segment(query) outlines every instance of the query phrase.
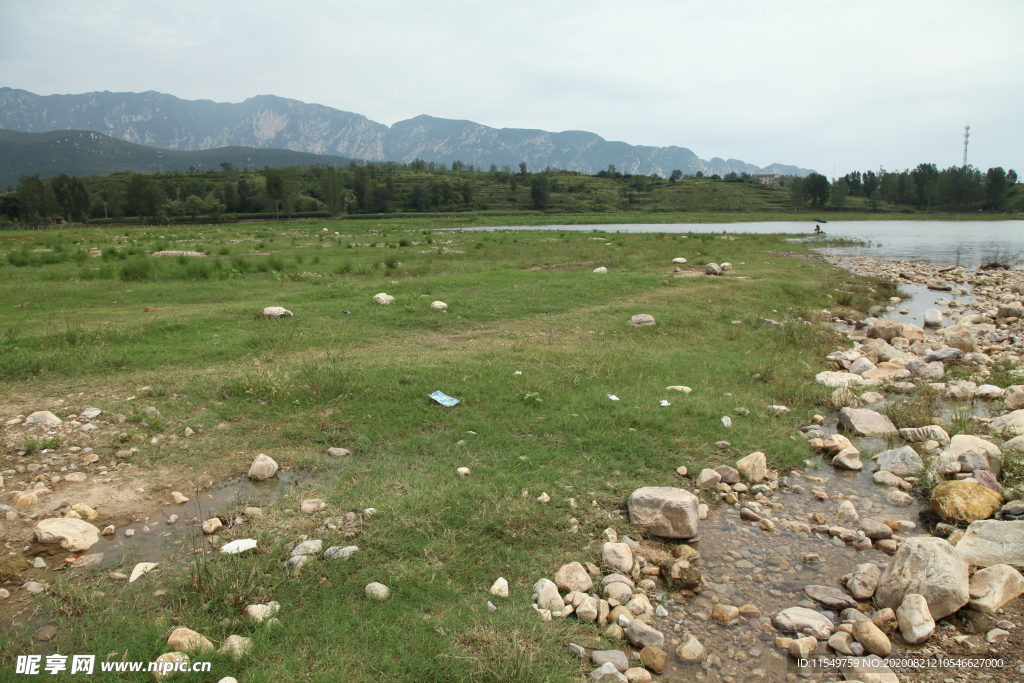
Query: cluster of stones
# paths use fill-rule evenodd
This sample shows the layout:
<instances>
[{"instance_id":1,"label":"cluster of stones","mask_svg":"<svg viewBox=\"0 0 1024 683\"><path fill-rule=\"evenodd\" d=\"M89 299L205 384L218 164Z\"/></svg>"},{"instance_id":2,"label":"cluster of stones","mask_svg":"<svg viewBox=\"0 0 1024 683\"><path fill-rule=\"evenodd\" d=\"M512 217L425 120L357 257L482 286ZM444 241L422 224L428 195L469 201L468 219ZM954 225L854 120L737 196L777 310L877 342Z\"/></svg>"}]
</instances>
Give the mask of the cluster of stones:
<instances>
[{"instance_id":1,"label":"cluster of stones","mask_svg":"<svg viewBox=\"0 0 1024 683\"><path fill-rule=\"evenodd\" d=\"M947 310L933 309L926 314L926 323L938 327L947 316L955 324L941 329L939 333L948 346L959 349L965 354L964 361L978 366L980 374L985 374L986 367L997 361L1008 362L1019 368L1024 364L1024 270L983 270L973 271L960 267L941 267L928 264L850 257L829 260L852 271L890 279L895 282L909 282L926 286L933 291L947 291L960 296L970 293L975 301L963 302L952 299L943 302ZM869 327L880 322L891 323L888 328L895 329L899 324L892 321L877 321L870 318L857 324ZM914 338L898 334L897 348Z\"/></svg>"},{"instance_id":2,"label":"cluster of stones","mask_svg":"<svg viewBox=\"0 0 1024 683\"><path fill-rule=\"evenodd\" d=\"M917 645L927 642L936 632L936 622L967 606L979 612L994 613L1024 592L1024 579L1015 567L1005 563L983 565L971 576L969 562L955 547L942 538L923 536L906 539L884 571L872 563L858 564L854 571L840 579L846 591L833 587L807 584L804 588L805 595L820 606L818 610L797 606L782 610L772 617L772 626L788 635L775 637L775 644L797 659L807 658L812 653L836 653L861 660L851 660L843 671L856 676L864 672L893 675L882 667L871 668L869 655L886 658L895 651L891 636L898 632L904 645ZM985 636L989 643L1008 633L1003 628L995 628ZM1024 560L1023 554L1016 561Z\"/></svg>"}]
</instances>

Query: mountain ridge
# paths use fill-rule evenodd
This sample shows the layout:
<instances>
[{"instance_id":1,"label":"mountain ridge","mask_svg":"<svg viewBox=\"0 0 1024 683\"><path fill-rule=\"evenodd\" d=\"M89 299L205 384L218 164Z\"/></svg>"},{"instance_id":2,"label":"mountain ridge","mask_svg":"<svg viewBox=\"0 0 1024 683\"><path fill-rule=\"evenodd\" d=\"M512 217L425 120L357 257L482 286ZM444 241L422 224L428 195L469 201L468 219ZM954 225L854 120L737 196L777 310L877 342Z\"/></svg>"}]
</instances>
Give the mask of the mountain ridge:
<instances>
[{"instance_id":1,"label":"mountain ridge","mask_svg":"<svg viewBox=\"0 0 1024 683\"><path fill-rule=\"evenodd\" d=\"M227 162L238 168L252 168L321 165L343 165L355 160L335 155L320 155L275 148L259 149L248 147L232 146L190 151L167 150L124 141L92 131L64 130L32 133L0 129L0 188L17 185L20 176L38 174L44 179L63 173L76 176L102 175L127 170L145 173L183 171L193 168L200 170L221 170L220 163Z\"/></svg>"},{"instance_id":2,"label":"mountain ridge","mask_svg":"<svg viewBox=\"0 0 1024 683\"><path fill-rule=\"evenodd\" d=\"M271 95L257 95L239 103L220 103L209 100L186 100L160 92L126 93L100 92L45 96L3 86L0 90L0 129L39 133L57 130L90 130L124 141L171 150L194 151L232 146L277 149L374 161L410 162L417 158L447 164L457 160L485 168L490 164L515 166L525 160L531 170L541 170L547 166L593 174L614 164L619 172L648 175L654 172L665 177L678 168L685 174L770 173L805 176L812 170L775 163L763 168L737 159L701 159L685 146L653 147L606 140L595 133L574 130L553 132L537 129L495 128L470 121L421 115L386 126L362 115L322 105Z\"/></svg>"}]
</instances>

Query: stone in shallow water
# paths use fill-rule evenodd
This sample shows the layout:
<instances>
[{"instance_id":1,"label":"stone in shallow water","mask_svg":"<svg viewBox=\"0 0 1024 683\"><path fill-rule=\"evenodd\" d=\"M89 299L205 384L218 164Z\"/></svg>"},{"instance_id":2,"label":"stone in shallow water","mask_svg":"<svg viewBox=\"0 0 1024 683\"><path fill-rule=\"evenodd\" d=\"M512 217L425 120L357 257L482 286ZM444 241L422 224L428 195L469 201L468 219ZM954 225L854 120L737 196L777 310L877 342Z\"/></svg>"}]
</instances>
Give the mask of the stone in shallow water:
<instances>
[{"instance_id":1,"label":"stone in shallow water","mask_svg":"<svg viewBox=\"0 0 1024 683\"><path fill-rule=\"evenodd\" d=\"M875 593L875 601L883 607L898 608L907 594L922 594L927 601L933 618L940 619L956 611L968 602L968 566L957 551L944 539L933 537L912 537L903 542L884 572Z\"/></svg>"},{"instance_id":2,"label":"stone in shallow water","mask_svg":"<svg viewBox=\"0 0 1024 683\"><path fill-rule=\"evenodd\" d=\"M829 609L834 610L840 610L848 608L856 607L857 602L853 597L836 588L829 587L818 585L809 585L804 587L804 593L811 599Z\"/></svg>"},{"instance_id":3,"label":"stone in shallow water","mask_svg":"<svg viewBox=\"0 0 1024 683\"><path fill-rule=\"evenodd\" d=\"M866 409L844 408L840 412L839 419L842 426L853 433L862 436L897 436L896 428L888 417L874 411Z\"/></svg>"}]
</instances>

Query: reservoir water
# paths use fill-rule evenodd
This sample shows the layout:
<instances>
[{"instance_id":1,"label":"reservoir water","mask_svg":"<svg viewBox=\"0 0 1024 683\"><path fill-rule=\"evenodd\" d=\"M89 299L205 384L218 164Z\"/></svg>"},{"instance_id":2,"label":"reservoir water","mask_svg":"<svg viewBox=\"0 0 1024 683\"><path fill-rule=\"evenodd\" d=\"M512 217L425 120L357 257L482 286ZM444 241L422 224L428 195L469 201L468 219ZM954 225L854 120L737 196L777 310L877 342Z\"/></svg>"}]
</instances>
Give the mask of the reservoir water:
<instances>
[{"instance_id":1,"label":"reservoir water","mask_svg":"<svg viewBox=\"0 0 1024 683\"><path fill-rule=\"evenodd\" d=\"M806 234L811 241L832 238L844 238L860 240L869 246L829 248L831 254L923 262L939 265L960 265L973 269L987 262L1024 252L1024 220L976 221L945 221L903 220L881 221L835 221L820 225L826 234L822 236L812 235L815 221L796 222L758 222L703 224L636 224L505 226L474 228L469 230L498 230L533 229L567 231L603 231L607 233L714 233L718 234L771 233Z\"/></svg>"}]
</instances>

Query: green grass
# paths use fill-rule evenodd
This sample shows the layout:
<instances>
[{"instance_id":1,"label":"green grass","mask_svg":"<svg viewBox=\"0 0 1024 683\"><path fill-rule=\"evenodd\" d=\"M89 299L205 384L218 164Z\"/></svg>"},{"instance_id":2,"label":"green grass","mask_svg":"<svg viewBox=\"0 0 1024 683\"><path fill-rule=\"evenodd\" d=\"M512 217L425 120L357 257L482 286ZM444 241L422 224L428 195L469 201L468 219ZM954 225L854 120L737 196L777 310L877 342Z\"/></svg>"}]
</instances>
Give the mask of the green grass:
<instances>
[{"instance_id":1,"label":"green grass","mask_svg":"<svg viewBox=\"0 0 1024 683\"><path fill-rule=\"evenodd\" d=\"M151 660L164 651L163 634L178 623L219 641L233 632L254 637L254 654L237 664L216 655L213 673L178 679L203 682L229 675L248 681L578 681L582 665L566 652L567 641L610 648L597 629L568 619L542 624L530 607L531 585L566 562L598 559L600 531L609 525L636 536L620 513L630 491L644 485L680 485L675 468L731 463L754 450L764 451L775 468L800 463L810 453L796 429L818 411L829 392L811 379L839 338L811 320L836 302L827 293L850 289L867 304L865 281L823 263L784 258L777 253L808 248L771 235L712 236L561 231L451 232L443 219L348 222L80 230L46 237L68 249L99 250L111 257L0 268L0 290L11 304L0 311L0 370L13 401L85 391L91 403L125 418L117 433L96 449L105 455L135 444L139 453L122 457L143 469L208 480L244 473L254 453L265 452L287 467L317 473L253 519L224 535L258 538L261 551L251 559L210 555L195 572L182 558L130 587L96 576L64 582L47 599L64 621L53 646L63 652L117 653L128 660ZM350 562L317 561L287 580L280 565L301 535L362 549ZM326 500L332 517L370 507L378 510L352 539L288 511L310 496ZM273 598L283 605L277 631L234 622L243 602ZM744 278L673 277L671 258L732 263ZM0 633L0 668L15 653L34 651L30 629ZM183 260L149 257L159 244L182 250L206 245L214 256ZM39 234L3 234L0 253L35 247ZM386 603L369 603L361 591L370 580L387 583L394 594ZM269 304L290 308L295 317L268 321L255 316ZM510 580L512 596L500 601L486 592L498 575ZM426 397L437 389L463 400L456 408L443 408ZM198 430L192 439L149 444L150 436L180 434L186 425ZM331 463L321 454L326 445L349 447L354 455ZM655 328L634 328L627 322L636 312L654 315ZM788 405L791 416L769 417L769 404ZM378 291L397 297L389 307L371 302ZM115 275L89 279L80 274L109 267ZM429 310L433 299L448 302L448 314ZM761 317L787 321L782 329L760 324ZM678 383L694 388L690 395L665 390Z\"/></svg>"}]
</instances>

